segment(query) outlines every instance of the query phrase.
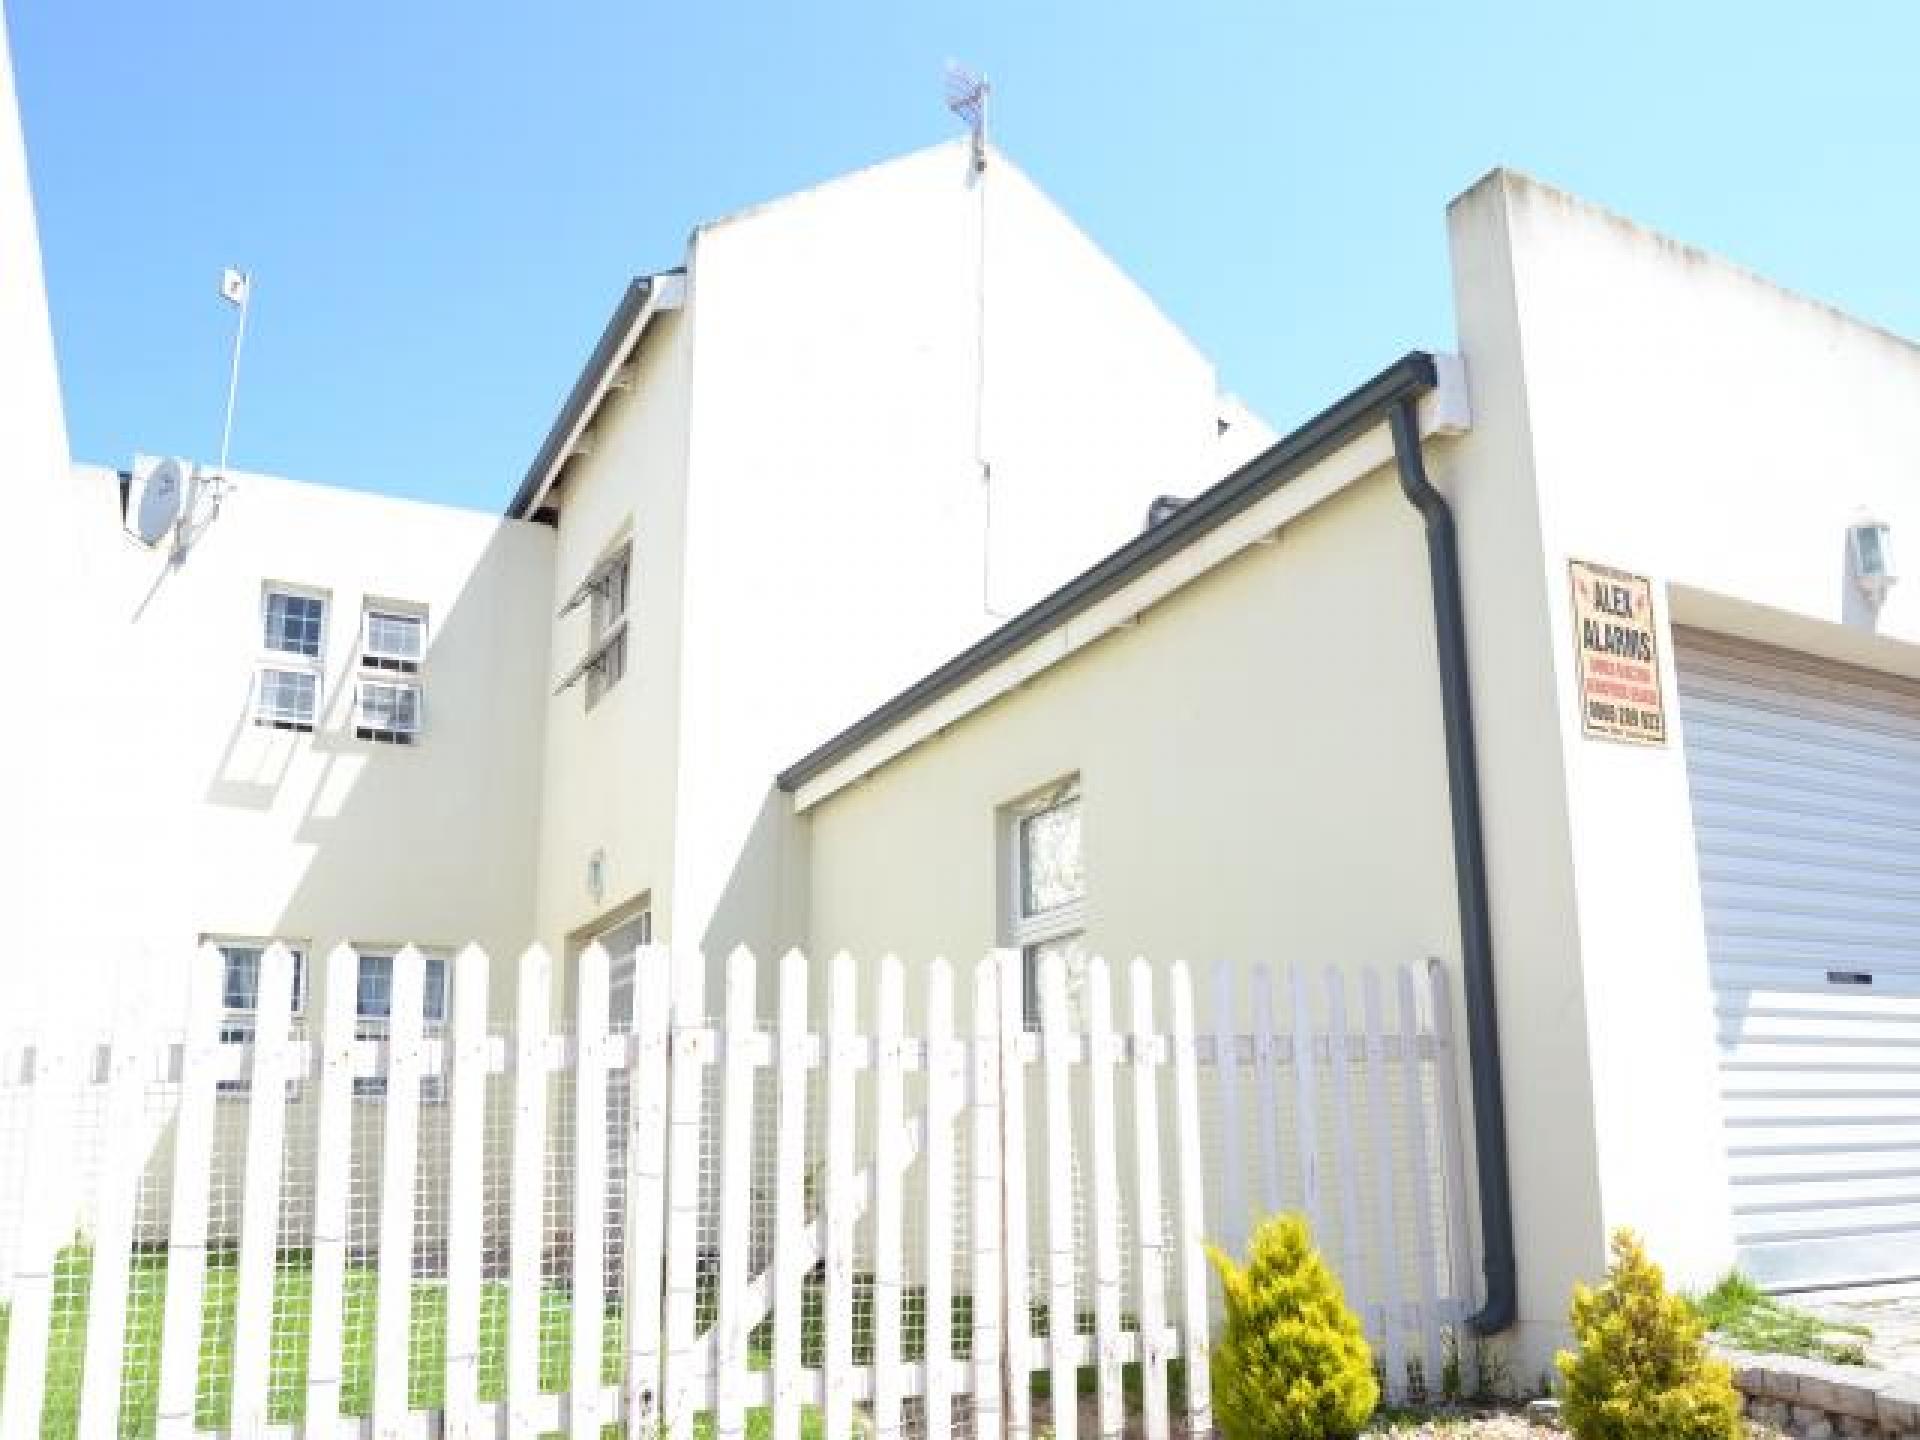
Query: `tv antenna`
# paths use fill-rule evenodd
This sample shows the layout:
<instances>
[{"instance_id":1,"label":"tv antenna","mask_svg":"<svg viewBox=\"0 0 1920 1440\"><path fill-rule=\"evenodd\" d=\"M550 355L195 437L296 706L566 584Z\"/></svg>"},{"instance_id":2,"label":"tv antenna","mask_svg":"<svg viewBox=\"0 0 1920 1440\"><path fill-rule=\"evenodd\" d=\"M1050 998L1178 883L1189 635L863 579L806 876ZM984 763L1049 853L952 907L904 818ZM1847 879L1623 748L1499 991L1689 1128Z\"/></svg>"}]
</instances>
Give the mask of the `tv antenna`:
<instances>
[{"instance_id":1,"label":"tv antenna","mask_svg":"<svg viewBox=\"0 0 1920 1440\"><path fill-rule=\"evenodd\" d=\"M227 469L241 357L250 303L251 274L228 266L223 273L219 289L222 298L238 309L238 317L231 354L229 382L219 462L218 481L224 484Z\"/></svg>"},{"instance_id":2,"label":"tv antenna","mask_svg":"<svg viewBox=\"0 0 1920 1440\"><path fill-rule=\"evenodd\" d=\"M987 156L987 107L992 88L984 77L951 60L948 64L946 78L947 108L968 126L971 134L973 165L976 172L985 171Z\"/></svg>"}]
</instances>

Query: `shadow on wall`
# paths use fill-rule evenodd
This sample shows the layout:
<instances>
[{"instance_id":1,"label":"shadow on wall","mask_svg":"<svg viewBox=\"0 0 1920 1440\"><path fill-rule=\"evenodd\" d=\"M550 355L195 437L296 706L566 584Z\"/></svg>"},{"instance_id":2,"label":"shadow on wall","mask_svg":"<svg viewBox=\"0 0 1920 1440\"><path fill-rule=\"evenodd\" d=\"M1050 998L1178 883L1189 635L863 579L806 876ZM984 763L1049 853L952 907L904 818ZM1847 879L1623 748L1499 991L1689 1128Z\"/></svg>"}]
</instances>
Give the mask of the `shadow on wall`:
<instances>
[{"instance_id":1,"label":"shadow on wall","mask_svg":"<svg viewBox=\"0 0 1920 1440\"><path fill-rule=\"evenodd\" d=\"M811 828L793 813L792 798L770 783L745 841L733 861L699 942L708 962L708 995L720 995L721 972L727 955L738 945L747 945L760 960L761 995L770 997L779 957L789 948L804 947L808 938L808 868Z\"/></svg>"}]
</instances>

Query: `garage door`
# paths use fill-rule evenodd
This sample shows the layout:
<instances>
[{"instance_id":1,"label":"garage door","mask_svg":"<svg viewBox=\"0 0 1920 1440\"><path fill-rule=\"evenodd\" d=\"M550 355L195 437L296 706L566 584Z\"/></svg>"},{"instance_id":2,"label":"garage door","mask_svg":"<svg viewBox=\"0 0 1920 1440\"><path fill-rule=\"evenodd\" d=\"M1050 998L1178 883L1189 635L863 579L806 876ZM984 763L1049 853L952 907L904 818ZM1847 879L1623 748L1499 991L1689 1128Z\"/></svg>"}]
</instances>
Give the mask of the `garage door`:
<instances>
[{"instance_id":1,"label":"garage door","mask_svg":"<svg viewBox=\"0 0 1920 1440\"><path fill-rule=\"evenodd\" d=\"M1920 684L1682 631L1677 636L1679 686L1716 1006L1735 1232L1742 1268L1775 1289L1920 1276Z\"/></svg>"}]
</instances>

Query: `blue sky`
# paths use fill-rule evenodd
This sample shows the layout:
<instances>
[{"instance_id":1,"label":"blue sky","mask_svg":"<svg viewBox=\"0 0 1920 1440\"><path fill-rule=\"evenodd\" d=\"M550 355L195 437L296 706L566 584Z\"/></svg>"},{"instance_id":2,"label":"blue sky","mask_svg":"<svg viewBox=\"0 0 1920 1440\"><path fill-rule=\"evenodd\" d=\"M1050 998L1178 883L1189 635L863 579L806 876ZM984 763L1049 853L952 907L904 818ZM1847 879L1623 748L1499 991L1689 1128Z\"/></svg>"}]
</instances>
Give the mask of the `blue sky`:
<instances>
[{"instance_id":1,"label":"blue sky","mask_svg":"<svg viewBox=\"0 0 1920 1440\"><path fill-rule=\"evenodd\" d=\"M1127 4L674 5L476 0L292 5L184 0L7 0L73 449L80 458L124 464L134 451L216 455L231 317L214 290L222 265L242 263L257 275L233 462L312 480L487 507L504 504L629 274L675 263L692 223L955 133L942 105L942 65L956 56L992 77L997 138L1215 359L1225 383L1284 429L1409 347L1451 345L1443 205L1494 164L1512 164L1904 334L1920 334L1920 113L1913 97L1920 5L1886 4Z\"/></svg>"}]
</instances>

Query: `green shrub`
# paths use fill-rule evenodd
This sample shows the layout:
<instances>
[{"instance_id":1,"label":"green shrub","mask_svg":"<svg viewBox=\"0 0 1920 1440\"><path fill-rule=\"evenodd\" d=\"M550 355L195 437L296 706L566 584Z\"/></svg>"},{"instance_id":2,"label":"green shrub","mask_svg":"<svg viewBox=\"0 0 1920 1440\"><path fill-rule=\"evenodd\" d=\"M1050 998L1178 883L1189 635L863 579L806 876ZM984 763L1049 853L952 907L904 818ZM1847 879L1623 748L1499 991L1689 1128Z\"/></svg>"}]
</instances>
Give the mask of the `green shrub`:
<instances>
[{"instance_id":1,"label":"green shrub","mask_svg":"<svg viewBox=\"0 0 1920 1440\"><path fill-rule=\"evenodd\" d=\"M1338 1282L1313 1246L1306 1223L1297 1215L1269 1217L1255 1229L1244 1269L1215 1247L1208 1250L1225 1293L1225 1327L1214 1348L1211 1368L1215 1415L1226 1440L1344 1440L1358 1434L1378 1404L1379 1390L1361 1325L1345 1302Z\"/></svg>"},{"instance_id":2,"label":"green shrub","mask_svg":"<svg viewBox=\"0 0 1920 1440\"><path fill-rule=\"evenodd\" d=\"M1620 1230L1611 1239L1612 1260L1605 1283L1596 1291L1577 1285L1570 1315L1578 1350L1558 1356L1566 1424L1577 1440L1737 1440L1742 1432L1739 1402L1728 1367L1708 1353L1702 1322L1685 1300L1667 1291L1662 1274L1630 1231Z\"/></svg>"}]
</instances>

